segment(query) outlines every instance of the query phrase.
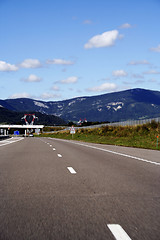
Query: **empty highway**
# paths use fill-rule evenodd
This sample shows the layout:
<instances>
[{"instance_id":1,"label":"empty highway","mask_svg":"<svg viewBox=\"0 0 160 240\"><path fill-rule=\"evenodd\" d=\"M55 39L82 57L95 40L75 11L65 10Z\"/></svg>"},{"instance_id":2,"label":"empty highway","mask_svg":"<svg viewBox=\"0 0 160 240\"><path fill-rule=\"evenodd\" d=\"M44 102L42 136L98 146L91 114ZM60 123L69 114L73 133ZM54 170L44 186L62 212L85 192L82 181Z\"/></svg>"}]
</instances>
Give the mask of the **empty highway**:
<instances>
[{"instance_id":1,"label":"empty highway","mask_svg":"<svg viewBox=\"0 0 160 240\"><path fill-rule=\"evenodd\" d=\"M47 138L13 138L0 141L0 240L116 240L160 240L160 152L158 151L86 143Z\"/></svg>"}]
</instances>

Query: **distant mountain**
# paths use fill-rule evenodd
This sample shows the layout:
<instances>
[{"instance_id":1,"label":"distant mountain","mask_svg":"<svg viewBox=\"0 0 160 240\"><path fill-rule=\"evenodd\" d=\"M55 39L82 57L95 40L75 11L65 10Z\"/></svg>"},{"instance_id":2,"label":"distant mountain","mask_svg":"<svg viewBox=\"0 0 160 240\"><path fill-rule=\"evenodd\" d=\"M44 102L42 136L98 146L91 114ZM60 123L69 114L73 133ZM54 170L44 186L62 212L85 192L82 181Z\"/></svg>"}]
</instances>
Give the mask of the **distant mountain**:
<instances>
[{"instance_id":1,"label":"distant mountain","mask_svg":"<svg viewBox=\"0 0 160 240\"><path fill-rule=\"evenodd\" d=\"M21 118L23 117L25 112L16 112L9 110L5 108L0 105L0 123L7 124L25 124L25 120ZM38 121L36 118L35 120L35 124L41 125L62 125L66 124L65 121L58 117L53 115L52 115L43 114L39 112L34 114L38 117ZM33 118L32 116L28 116L27 118L27 120L30 124ZM32 113L31 111L30 113Z\"/></svg>"},{"instance_id":2,"label":"distant mountain","mask_svg":"<svg viewBox=\"0 0 160 240\"><path fill-rule=\"evenodd\" d=\"M98 122L107 121L111 122L115 121L119 121L135 119L142 119L156 117L160 117L160 92L142 89L133 89L124 91L88 97L79 97L67 100L61 101L52 101L48 102L30 99L25 98L15 99L0 100L0 104L8 109L20 112L24 111L39 112L44 114L48 114L57 116L67 121L78 121L81 117L81 119L85 119L85 118L89 121L100 121Z\"/></svg>"}]
</instances>

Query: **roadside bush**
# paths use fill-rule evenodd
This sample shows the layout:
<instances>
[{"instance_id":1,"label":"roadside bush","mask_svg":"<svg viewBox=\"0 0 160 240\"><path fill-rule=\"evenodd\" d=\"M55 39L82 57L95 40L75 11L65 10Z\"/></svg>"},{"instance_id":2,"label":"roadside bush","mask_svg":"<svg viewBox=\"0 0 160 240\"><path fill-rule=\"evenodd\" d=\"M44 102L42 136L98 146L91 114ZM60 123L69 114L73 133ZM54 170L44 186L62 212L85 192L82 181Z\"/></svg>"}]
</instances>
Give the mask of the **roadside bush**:
<instances>
[{"instance_id":1,"label":"roadside bush","mask_svg":"<svg viewBox=\"0 0 160 240\"><path fill-rule=\"evenodd\" d=\"M64 127L55 127L49 126L45 126L43 130L44 132L48 132L57 131L65 129Z\"/></svg>"},{"instance_id":2,"label":"roadside bush","mask_svg":"<svg viewBox=\"0 0 160 240\"><path fill-rule=\"evenodd\" d=\"M108 126L103 126L102 129L104 136L107 132L108 134L109 128Z\"/></svg>"},{"instance_id":3,"label":"roadside bush","mask_svg":"<svg viewBox=\"0 0 160 240\"><path fill-rule=\"evenodd\" d=\"M82 127L81 132L82 133L86 132L85 131Z\"/></svg>"},{"instance_id":4,"label":"roadside bush","mask_svg":"<svg viewBox=\"0 0 160 240\"><path fill-rule=\"evenodd\" d=\"M152 120L150 124L149 124L152 129L156 129L158 127L158 123L156 121Z\"/></svg>"},{"instance_id":5,"label":"roadside bush","mask_svg":"<svg viewBox=\"0 0 160 240\"><path fill-rule=\"evenodd\" d=\"M103 135L103 129L102 128L98 128L98 135Z\"/></svg>"},{"instance_id":6,"label":"roadside bush","mask_svg":"<svg viewBox=\"0 0 160 240\"><path fill-rule=\"evenodd\" d=\"M141 126L139 125L138 124L135 128L136 132L139 132L141 130Z\"/></svg>"},{"instance_id":7,"label":"roadside bush","mask_svg":"<svg viewBox=\"0 0 160 240\"><path fill-rule=\"evenodd\" d=\"M130 130L128 127L120 127L117 132L117 136L120 137L127 137L132 134L131 128Z\"/></svg>"},{"instance_id":8,"label":"roadside bush","mask_svg":"<svg viewBox=\"0 0 160 240\"><path fill-rule=\"evenodd\" d=\"M147 125L142 125L142 131L147 132L149 132L149 129Z\"/></svg>"}]
</instances>

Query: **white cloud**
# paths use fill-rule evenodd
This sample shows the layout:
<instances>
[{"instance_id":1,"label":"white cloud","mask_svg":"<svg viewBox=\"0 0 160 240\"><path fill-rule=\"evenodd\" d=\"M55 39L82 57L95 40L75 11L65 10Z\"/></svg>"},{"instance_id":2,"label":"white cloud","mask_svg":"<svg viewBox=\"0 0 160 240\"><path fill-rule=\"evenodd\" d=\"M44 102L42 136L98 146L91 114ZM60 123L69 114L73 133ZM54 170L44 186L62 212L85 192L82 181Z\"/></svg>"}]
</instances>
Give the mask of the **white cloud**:
<instances>
[{"instance_id":1,"label":"white cloud","mask_svg":"<svg viewBox=\"0 0 160 240\"><path fill-rule=\"evenodd\" d=\"M126 72L123 70L116 70L112 72L112 75L116 77L124 77L128 75L127 72Z\"/></svg>"},{"instance_id":2,"label":"white cloud","mask_svg":"<svg viewBox=\"0 0 160 240\"><path fill-rule=\"evenodd\" d=\"M50 89L54 91L59 91L60 90L58 86L55 85Z\"/></svg>"},{"instance_id":3,"label":"white cloud","mask_svg":"<svg viewBox=\"0 0 160 240\"><path fill-rule=\"evenodd\" d=\"M108 31L103 33L99 35L97 35L91 38L83 47L87 49L92 48L109 47L114 45L115 41L120 37L119 32L116 30L111 30L113 31Z\"/></svg>"},{"instance_id":4,"label":"white cloud","mask_svg":"<svg viewBox=\"0 0 160 240\"><path fill-rule=\"evenodd\" d=\"M29 77L25 79L22 79L22 81L27 82L39 82L43 80L39 77L33 74L32 74L30 75L29 76Z\"/></svg>"},{"instance_id":5,"label":"white cloud","mask_svg":"<svg viewBox=\"0 0 160 240\"><path fill-rule=\"evenodd\" d=\"M76 83L78 81L78 77L74 76L70 77L69 77L66 79L59 81L60 83L65 84Z\"/></svg>"},{"instance_id":6,"label":"white cloud","mask_svg":"<svg viewBox=\"0 0 160 240\"><path fill-rule=\"evenodd\" d=\"M127 64L130 65L149 65L150 63L146 60L143 60L139 61L132 61L129 63Z\"/></svg>"},{"instance_id":7,"label":"white cloud","mask_svg":"<svg viewBox=\"0 0 160 240\"><path fill-rule=\"evenodd\" d=\"M145 74L149 74L147 75L154 74L160 74L160 72L159 72L155 70L150 70L142 73Z\"/></svg>"},{"instance_id":8,"label":"white cloud","mask_svg":"<svg viewBox=\"0 0 160 240\"><path fill-rule=\"evenodd\" d=\"M132 25L128 23L126 23L122 24L119 28L121 29L125 29L132 28Z\"/></svg>"},{"instance_id":9,"label":"white cloud","mask_svg":"<svg viewBox=\"0 0 160 240\"><path fill-rule=\"evenodd\" d=\"M17 66L13 64L7 63L4 61L0 61L0 71L4 72L17 71L18 69L18 67Z\"/></svg>"},{"instance_id":10,"label":"white cloud","mask_svg":"<svg viewBox=\"0 0 160 240\"><path fill-rule=\"evenodd\" d=\"M143 79L145 77L143 75L139 74L132 74L133 79L134 78Z\"/></svg>"},{"instance_id":11,"label":"white cloud","mask_svg":"<svg viewBox=\"0 0 160 240\"><path fill-rule=\"evenodd\" d=\"M123 84L126 85L130 85L132 83L128 81L123 81Z\"/></svg>"},{"instance_id":12,"label":"white cloud","mask_svg":"<svg viewBox=\"0 0 160 240\"><path fill-rule=\"evenodd\" d=\"M136 84L141 84L145 82L144 80L137 80L133 83Z\"/></svg>"},{"instance_id":13,"label":"white cloud","mask_svg":"<svg viewBox=\"0 0 160 240\"><path fill-rule=\"evenodd\" d=\"M152 51L155 52L160 52L160 43L157 47L149 49Z\"/></svg>"},{"instance_id":14,"label":"white cloud","mask_svg":"<svg viewBox=\"0 0 160 240\"><path fill-rule=\"evenodd\" d=\"M54 94L45 92L46 93L42 93L40 96L40 99L50 99L55 98L53 99L58 98L59 98L62 96L58 94Z\"/></svg>"},{"instance_id":15,"label":"white cloud","mask_svg":"<svg viewBox=\"0 0 160 240\"><path fill-rule=\"evenodd\" d=\"M117 85L113 83L106 83L102 84L100 86L96 86L91 88L86 89L87 91L94 92L101 92L108 91L112 91L117 89Z\"/></svg>"},{"instance_id":16,"label":"white cloud","mask_svg":"<svg viewBox=\"0 0 160 240\"><path fill-rule=\"evenodd\" d=\"M10 99L23 98L31 98L31 95L27 93L23 92L25 93L16 93L12 95L9 97Z\"/></svg>"},{"instance_id":17,"label":"white cloud","mask_svg":"<svg viewBox=\"0 0 160 240\"><path fill-rule=\"evenodd\" d=\"M147 81L150 83L151 82L156 83L157 81L157 80L153 78Z\"/></svg>"},{"instance_id":18,"label":"white cloud","mask_svg":"<svg viewBox=\"0 0 160 240\"><path fill-rule=\"evenodd\" d=\"M146 82L143 80L137 80L133 82L132 80L132 82L128 81L123 81L123 84L128 85L133 84L131 85L136 84L134 85L138 84L141 84ZM131 88L131 87L130 86L130 88Z\"/></svg>"},{"instance_id":19,"label":"white cloud","mask_svg":"<svg viewBox=\"0 0 160 240\"><path fill-rule=\"evenodd\" d=\"M84 20L83 23L84 24L89 24L87 25L92 24L92 21L88 19L87 19L88 20Z\"/></svg>"},{"instance_id":20,"label":"white cloud","mask_svg":"<svg viewBox=\"0 0 160 240\"><path fill-rule=\"evenodd\" d=\"M42 67L42 66L39 60L37 59L25 59L20 65L21 68L37 68Z\"/></svg>"},{"instance_id":21,"label":"white cloud","mask_svg":"<svg viewBox=\"0 0 160 240\"><path fill-rule=\"evenodd\" d=\"M21 93L16 93L10 96L9 99L25 98L40 99L41 101L41 99L45 100L50 99L56 99L61 97L61 95L59 94L54 94L46 92L45 92L38 96L29 94L25 92Z\"/></svg>"},{"instance_id":22,"label":"white cloud","mask_svg":"<svg viewBox=\"0 0 160 240\"><path fill-rule=\"evenodd\" d=\"M75 63L73 62L68 60L60 59L54 59L52 60L47 60L47 62L45 63L49 64L62 65L72 65Z\"/></svg>"}]
</instances>

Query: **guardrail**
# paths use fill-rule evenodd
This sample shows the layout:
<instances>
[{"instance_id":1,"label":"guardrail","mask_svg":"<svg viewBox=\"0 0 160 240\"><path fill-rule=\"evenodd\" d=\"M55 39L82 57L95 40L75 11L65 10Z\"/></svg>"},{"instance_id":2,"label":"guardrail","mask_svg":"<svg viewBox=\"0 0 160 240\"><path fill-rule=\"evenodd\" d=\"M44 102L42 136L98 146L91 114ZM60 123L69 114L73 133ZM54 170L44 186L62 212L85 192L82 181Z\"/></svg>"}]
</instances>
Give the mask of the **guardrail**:
<instances>
[{"instance_id":1,"label":"guardrail","mask_svg":"<svg viewBox=\"0 0 160 240\"><path fill-rule=\"evenodd\" d=\"M160 123L160 117L156 117L158 118L154 118L139 120L131 120L118 122L110 123L98 124L98 125L82 126L75 127L73 128L77 130L79 129L94 128L99 128L105 126L134 126L141 125L145 124L150 123L153 121L158 122L156 123ZM64 129L56 131L51 131L54 133L59 132L63 131L62 132L66 130L70 130L71 128L72 127L67 127ZM52 133L50 132L44 132L47 133Z\"/></svg>"},{"instance_id":2,"label":"guardrail","mask_svg":"<svg viewBox=\"0 0 160 240\"><path fill-rule=\"evenodd\" d=\"M90 128L99 128L103 126L132 126L141 125L145 124L150 123L153 121L158 122L156 123L160 122L160 117L156 117L158 118L145 119L141 120L131 120L118 122L110 123L101 124L88 126L79 127L75 127L75 129ZM71 127L68 127L64 130L70 130Z\"/></svg>"}]
</instances>

